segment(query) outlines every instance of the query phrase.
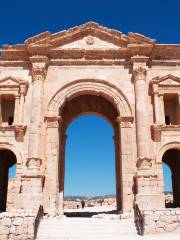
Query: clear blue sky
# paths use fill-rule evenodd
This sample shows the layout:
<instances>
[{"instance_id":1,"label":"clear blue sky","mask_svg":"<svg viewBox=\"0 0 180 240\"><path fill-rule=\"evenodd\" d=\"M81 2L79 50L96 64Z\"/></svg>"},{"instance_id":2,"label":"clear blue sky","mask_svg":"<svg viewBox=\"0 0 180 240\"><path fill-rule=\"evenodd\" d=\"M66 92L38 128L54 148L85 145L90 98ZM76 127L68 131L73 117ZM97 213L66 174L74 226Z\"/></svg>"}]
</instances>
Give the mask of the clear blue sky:
<instances>
[{"instance_id":1,"label":"clear blue sky","mask_svg":"<svg viewBox=\"0 0 180 240\"><path fill-rule=\"evenodd\" d=\"M138 1L104 0L96 0L86 1L82 0L70 1L50 0L52 1L38 0L25 1L23 0L3 0L0 5L0 45L7 43L12 44L23 43L26 38L48 30L53 33L59 31L90 21L95 21L107 27L114 28L124 33L133 32L137 32L156 39L158 43L180 43L180 13L179 15L180 4L178 0L173 1L168 0L160 1L155 0L147 1L142 0ZM74 121L68 130L67 155L66 190L66 194L83 194L111 193L114 192L115 187L114 182L114 154L112 144L112 129L107 123L97 117L88 117L86 116ZM166 168L165 172L166 190L168 190L170 185L168 170ZM104 180L107 185L101 184ZM92 168L93 163L97 168ZM79 127L76 133L77 124ZM98 133L94 138L94 133ZM82 149L79 145L84 146ZM103 170L102 167L102 160L103 162Z\"/></svg>"}]
</instances>

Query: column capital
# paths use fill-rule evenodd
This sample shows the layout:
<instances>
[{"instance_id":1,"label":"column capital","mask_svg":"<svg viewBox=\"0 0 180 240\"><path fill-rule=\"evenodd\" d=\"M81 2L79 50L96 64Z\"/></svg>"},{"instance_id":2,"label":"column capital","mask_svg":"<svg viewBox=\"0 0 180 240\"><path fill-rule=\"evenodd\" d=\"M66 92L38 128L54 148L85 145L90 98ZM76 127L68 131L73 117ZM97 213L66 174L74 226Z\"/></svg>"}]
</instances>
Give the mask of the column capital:
<instances>
[{"instance_id":1,"label":"column capital","mask_svg":"<svg viewBox=\"0 0 180 240\"><path fill-rule=\"evenodd\" d=\"M120 127L132 127L133 120L133 116L118 116L116 119L116 120L120 125Z\"/></svg>"},{"instance_id":2,"label":"column capital","mask_svg":"<svg viewBox=\"0 0 180 240\"><path fill-rule=\"evenodd\" d=\"M29 58L32 66L32 77L33 81L39 80L41 81L45 80L47 72L47 69L49 61L48 57L44 56L33 56Z\"/></svg>"},{"instance_id":3,"label":"column capital","mask_svg":"<svg viewBox=\"0 0 180 240\"><path fill-rule=\"evenodd\" d=\"M137 80L145 80L146 78L147 71L148 69L147 65L146 65L149 59L149 57L144 56L140 56L139 55L131 57L131 61L133 69L133 74L135 82Z\"/></svg>"},{"instance_id":4,"label":"column capital","mask_svg":"<svg viewBox=\"0 0 180 240\"><path fill-rule=\"evenodd\" d=\"M47 123L47 128L58 128L59 126L59 122L62 122L62 117L60 116L45 116L45 120Z\"/></svg>"}]
</instances>

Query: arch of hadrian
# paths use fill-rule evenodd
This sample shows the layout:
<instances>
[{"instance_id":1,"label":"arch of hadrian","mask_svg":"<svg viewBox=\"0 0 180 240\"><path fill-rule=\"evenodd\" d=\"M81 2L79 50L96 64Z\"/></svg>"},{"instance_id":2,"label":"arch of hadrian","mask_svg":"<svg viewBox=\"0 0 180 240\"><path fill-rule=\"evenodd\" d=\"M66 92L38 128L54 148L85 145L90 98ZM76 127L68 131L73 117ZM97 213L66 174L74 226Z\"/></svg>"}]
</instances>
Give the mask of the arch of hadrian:
<instances>
[{"instance_id":1,"label":"arch of hadrian","mask_svg":"<svg viewBox=\"0 0 180 240\"><path fill-rule=\"evenodd\" d=\"M64 165L65 155L66 129L72 120L83 113L96 113L107 119L114 129L114 136L116 167L116 185L117 209L126 212L131 210L135 201L141 210L150 209L165 209L163 172L162 163L169 161L172 172L174 200L177 206L180 206L180 157L179 153L180 147L180 45L158 44L152 39L136 33L130 33L126 35L118 31L102 27L95 23L88 23L68 30L54 34L46 32L27 39L24 44L10 46L6 44L2 46L0 62L0 150L2 161L0 165L3 173L15 162L17 169L10 207L6 202L2 204L4 198L8 198L11 188L4 192L1 186L1 210L10 208L19 209L34 209L42 205L45 212L52 216L63 213ZM7 189L7 175L5 173L1 179L2 186Z\"/></svg>"}]
</instances>

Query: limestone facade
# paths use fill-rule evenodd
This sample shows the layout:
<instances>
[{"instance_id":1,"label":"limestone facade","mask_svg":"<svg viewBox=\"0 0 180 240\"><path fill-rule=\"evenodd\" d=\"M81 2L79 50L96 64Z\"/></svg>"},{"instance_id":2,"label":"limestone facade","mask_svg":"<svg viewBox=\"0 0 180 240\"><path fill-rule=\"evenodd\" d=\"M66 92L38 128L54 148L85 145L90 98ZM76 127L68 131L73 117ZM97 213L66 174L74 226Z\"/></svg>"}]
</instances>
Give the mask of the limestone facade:
<instances>
[{"instance_id":1,"label":"limestone facade","mask_svg":"<svg viewBox=\"0 0 180 240\"><path fill-rule=\"evenodd\" d=\"M74 28L54 34L46 32L27 39L24 44L10 46L6 44L2 46L0 62L0 152L2 160L1 167L6 173L11 165L16 163L17 168L15 181L14 195L12 204L14 209L25 208L33 209L43 205L45 213L50 215L63 214L64 170L66 137L66 130L69 124L79 115L89 113L98 114L106 119L112 126L114 130L114 138L116 169L116 186L117 208L125 213L132 209L135 200L141 209L160 209L165 207L163 172L163 162L169 164L170 168L175 165L168 163L173 161L177 167L172 167L174 197L177 206L180 206L180 195L179 172L175 170L179 167L180 134L180 45L157 44L155 40L136 33L130 33L126 35L118 31L106 28L91 22ZM7 174L0 177L1 185L7 188ZM5 199L9 192L0 187L1 195ZM6 210L6 203L2 203L0 211ZM167 154L171 149L174 154ZM9 158L7 153L13 153Z\"/></svg>"}]
</instances>

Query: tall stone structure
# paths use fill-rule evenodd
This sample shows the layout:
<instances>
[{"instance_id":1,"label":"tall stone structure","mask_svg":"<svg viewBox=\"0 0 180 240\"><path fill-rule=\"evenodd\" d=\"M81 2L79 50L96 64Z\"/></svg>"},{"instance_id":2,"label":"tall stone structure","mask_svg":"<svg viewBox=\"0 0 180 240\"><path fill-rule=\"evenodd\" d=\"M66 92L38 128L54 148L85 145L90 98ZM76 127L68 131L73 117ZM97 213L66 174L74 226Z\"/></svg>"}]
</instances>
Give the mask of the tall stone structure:
<instances>
[{"instance_id":1,"label":"tall stone structure","mask_svg":"<svg viewBox=\"0 0 180 240\"><path fill-rule=\"evenodd\" d=\"M74 28L54 34L46 32L27 39L24 44L10 46L6 44L0 50L1 54L0 63L0 145L1 167L3 173L0 177L1 190L0 202L1 212L9 208L6 200L12 188L11 207L18 209L33 209L43 205L45 212L52 216L63 213L64 181L65 152L66 142L66 129L73 119L84 113L96 113L107 119L111 124L114 130L114 137L116 168L116 185L117 209L126 212L132 209L134 202L138 204L140 209L163 209L165 205L164 197L163 162L169 165L172 171L174 202L175 206L180 206L180 176L178 171L180 163L180 45L159 44L154 40L139 34L130 32L126 35L118 31L106 28L91 22ZM9 167L16 163L17 172L13 183L15 187L7 188L7 174Z\"/></svg>"}]
</instances>

